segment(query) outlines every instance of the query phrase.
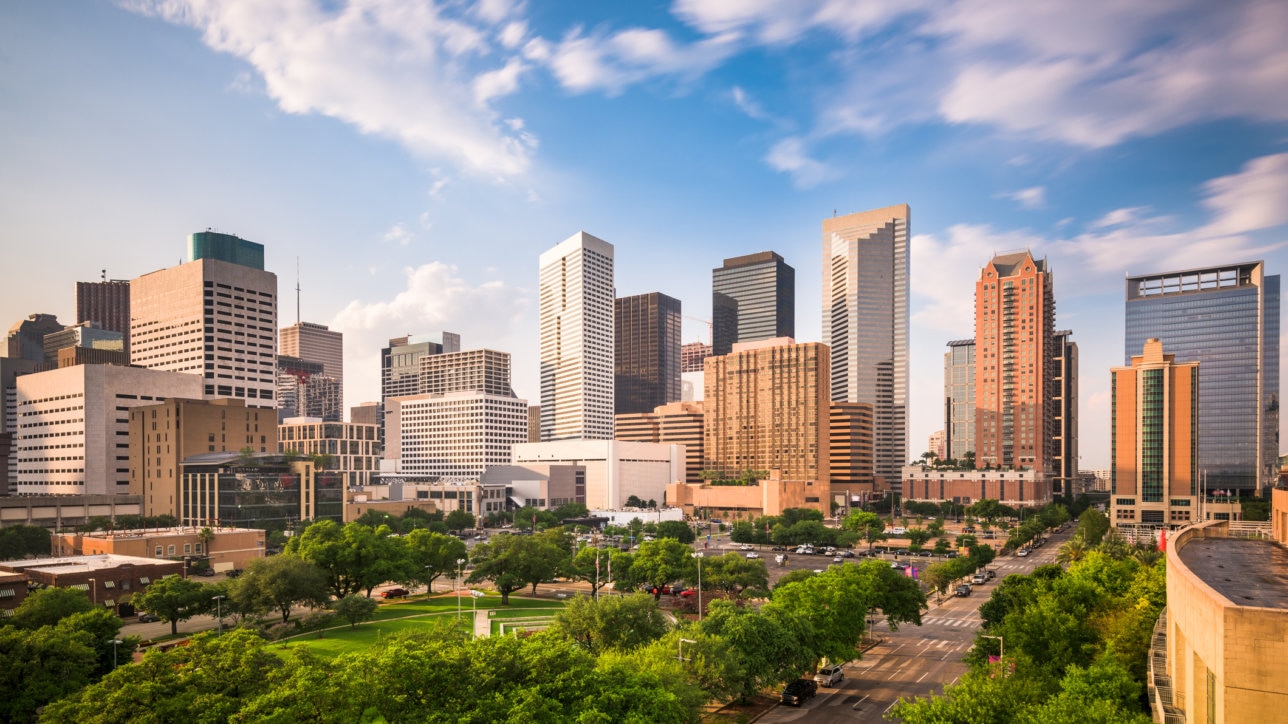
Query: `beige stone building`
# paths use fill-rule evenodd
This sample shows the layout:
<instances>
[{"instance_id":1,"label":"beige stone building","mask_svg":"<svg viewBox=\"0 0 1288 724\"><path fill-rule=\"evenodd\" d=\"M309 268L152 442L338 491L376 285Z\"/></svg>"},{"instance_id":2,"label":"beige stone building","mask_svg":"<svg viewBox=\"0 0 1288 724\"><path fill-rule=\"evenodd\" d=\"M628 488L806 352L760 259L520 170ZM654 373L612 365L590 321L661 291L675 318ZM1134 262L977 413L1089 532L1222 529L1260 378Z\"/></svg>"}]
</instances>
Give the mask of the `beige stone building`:
<instances>
[{"instance_id":1,"label":"beige stone building","mask_svg":"<svg viewBox=\"0 0 1288 724\"><path fill-rule=\"evenodd\" d=\"M833 499L839 506L847 508L857 505L872 497L878 489L874 472L874 406L866 403L831 402L829 413L829 452L830 482Z\"/></svg>"},{"instance_id":2,"label":"beige stone building","mask_svg":"<svg viewBox=\"0 0 1288 724\"><path fill-rule=\"evenodd\" d=\"M685 482L698 483L702 481L701 473L704 468L704 430L705 424L704 405L702 401L690 402L677 402L659 406L651 413L620 414L615 417L615 439L627 441L683 444L686 451Z\"/></svg>"},{"instance_id":3,"label":"beige stone building","mask_svg":"<svg viewBox=\"0 0 1288 724\"><path fill-rule=\"evenodd\" d=\"M778 338L734 345L731 354L706 359L705 377L704 469L733 479L748 470L759 471L779 470L783 480L810 480L825 488L830 479L829 436L829 350L821 343L797 343L789 338Z\"/></svg>"},{"instance_id":4,"label":"beige stone building","mask_svg":"<svg viewBox=\"0 0 1288 724\"><path fill-rule=\"evenodd\" d=\"M217 572L243 568L252 560L265 556L265 530L237 528L210 528L211 540L203 541L202 528L190 526L162 529L148 529L85 533L63 533L54 535L52 541L55 556L82 555L116 555L170 560L192 558L208 559L212 568Z\"/></svg>"},{"instance_id":5,"label":"beige stone building","mask_svg":"<svg viewBox=\"0 0 1288 724\"><path fill-rule=\"evenodd\" d=\"M379 426L374 424L326 422L318 418L288 418L276 428L280 452L292 451L306 457L319 457L318 471L333 472L341 476L345 487L363 486L370 483L372 475L379 471L380 449L378 440Z\"/></svg>"},{"instance_id":6,"label":"beige stone building","mask_svg":"<svg viewBox=\"0 0 1288 724\"><path fill-rule=\"evenodd\" d=\"M939 503L948 501L968 505L983 499L992 499L1012 507L1036 507L1052 502L1052 482L1049 474L1033 470L967 470L943 469L919 465L909 465L902 469L901 493L904 500Z\"/></svg>"},{"instance_id":7,"label":"beige stone building","mask_svg":"<svg viewBox=\"0 0 1288 724\"><path fill-rule=\"evenodd\" d=\"M1170 536L1167 545L1167 608L1155 630L1149 658L1149 691L1155 721L1230 723L1283 721L1288 707L1288 680L1282 675L1283 657L1288 645L1288 553L1281 541L1236 536L1235 522L1210 521L1186 528ZM1275 490L1273 518L1282 524L1288 520L1288 492Z\"/></svg>"},{"instance_id":8,"label":"beige stone building","mask_svg":"<svg viewBox=\"0 0 1288 724\"><path fill-rule=\"evenodd\" d=\"M829 501L829 483L810 480L785 480L779 471L772 470L768 478L751 485L712 485L708 483L674 483L667 486L666 498L668 506L681 508L687 516L728 519L752 519L759 516L780 515L786 508L809 508L819 510L826 516L831 515Z\"/></svg>"},{"instance_id":9,"label":"beige stone building","mask_svg":"<svg viewBox=\"0 0 1288 724\"><path fill-rule=\"evenodd\" d=\"M181 500L182 462L189 457L213 452L238 452L248 447L255 453L277 453L278 437L275 411L261 408L248 408L243 400L228 398L209 400L177 398L131 410L129 426L129 492L143 497L145 515L153 516L167 514L182 520Z\"/></svg>"}]
</instances>

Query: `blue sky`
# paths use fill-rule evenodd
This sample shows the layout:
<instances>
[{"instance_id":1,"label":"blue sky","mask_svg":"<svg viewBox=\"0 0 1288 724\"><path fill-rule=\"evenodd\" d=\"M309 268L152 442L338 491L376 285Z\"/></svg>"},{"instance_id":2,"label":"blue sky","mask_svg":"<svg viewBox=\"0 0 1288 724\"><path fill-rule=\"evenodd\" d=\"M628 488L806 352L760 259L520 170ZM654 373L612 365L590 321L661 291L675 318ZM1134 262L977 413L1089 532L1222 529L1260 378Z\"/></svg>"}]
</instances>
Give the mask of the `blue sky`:
<instances>
[{"instance_id":1,"label":"blue sky","mask_svg":"<svg viewBox=\"0 0 1288 724\"><path fill-rule=\"evenodd\" d=\"M287 0L68 2L0 5L0 319L5 325L40 310L73 321L75 280L133 277L180 261L187 233L211 227L263 243L282 292L281 323L296 321L291 291L300 258L303 319L328 323L346 333L346 404L378 398L378 349L390 336L458 331L466 347L488 346L513 353L516 392L537 401L536 272L539 253L581 229L615 244L618 295L662 290L685 304L685 340L707 339L711 271L723 258L772 248L797 269L797 338L817 341L821 325L821 219L906 201L913 207L912 454L940 427L944 342L970 336L974 277L994 252L1026 248L1049 260L1056 277L1057 323L1081 344L1082 467L1108 466L1108 367L1122 363L1123 275L1263 258L1272 274L1288 271L1288 3L1265 1L889 0L676 0L670 4Z\"/></svg>"}]
</instances>

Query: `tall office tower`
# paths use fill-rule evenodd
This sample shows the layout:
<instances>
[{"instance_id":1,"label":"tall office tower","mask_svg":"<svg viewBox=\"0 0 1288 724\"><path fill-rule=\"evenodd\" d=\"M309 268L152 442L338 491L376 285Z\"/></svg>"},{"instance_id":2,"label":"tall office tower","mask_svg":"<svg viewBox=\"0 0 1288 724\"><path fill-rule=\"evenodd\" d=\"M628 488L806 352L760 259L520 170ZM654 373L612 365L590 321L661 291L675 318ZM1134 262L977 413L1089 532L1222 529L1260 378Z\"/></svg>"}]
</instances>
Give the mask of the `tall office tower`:
<instances>
[{"instance_id":1,"label":"tall office tower","mask_svg":"<svg viewBox=\"0 0 1288 724\"><path fill-rule=\"evenodd\" d=\"M712 346L699 341L681 345L681 373L690 372L702 372L704 368L704 362L707 357L711 356Z\"/></svg>"},{"instance_id":2,"label":"tall office tower","mask_svg":"<svg viewBox=\"0 0 1288 724\"><path fill-rule=\"evenodd\" d=\"M1051 393L1053 408L1052 493L1062 495L1069 494L1079 477L1078 466L1078 344L1071 339L1072 332L1068 330L1058 330L1053 333L1054 351L1054 366Z\"/></svg>"},{"instance_id":3,"label":"tall office tower","mask_svg":"<svg viewBox=\"0 0 1288 724\"><path fill-rule=\"evenodd\" d=\"M357 424L362 424L379 425L379 422L382 417L382 405L378 402L372 401L370 402L364 402L350 408L350 422Z\"/></svg>"},{"instance_id":4,"label":"tall office tower","mask_svg":"<svg viewBox=\"0 0 1288 724\"><path fill-rule=\"evenodd\" d=\"M407 336L390 339L388 347L382 349L382 401L390 397L417 394L420 390L421 359L426 356L459 351L459 335L447 332L443 332L437 341L429 337L417 336Z\"/></svg>"},{"instance_id":5,"label":"tall office tower","mask_svg":"<svg viewBox=\"0 0 1288 724\"><path fill-rule=\"evenodd\" d=\"M129 280L107 280L99 282L76 282L76 324L93 321L98 323L102 329L119 332L124 336L124 352L129 352L130 308Z\"/></svg>"},{"instance_id":6,"label":"tall office tower","mask_svg":"<svg viewBox=\"0 0 1288 724\"><path fill-rule=\"evenodd\" d=\"M722 267L713 269L712 355L728 355L734 343L795 336L795 270L775 252L765 251L733 258L725 259Z\"/></svg>"},{"instance_id":7,"label":"tall office tower","mask_svg":"<svg viewBox=\"0 0 1288 724\"><path fill-rule=\"evenodd\" d=\"M13 494L17 478L17 462L13 452L18 428L16 378L20 375L29 374L38 370L42 363L32 360L18 358L0 357L0 426L0 496Z\"/></svg>"},{"instance_id":8,"label":"tall office tower","mask_svg":"<svg viewBox=\"0 0 1288 724\"><path fill-rule=\"evenodd\" d=\"M704 461L704 407L702 402L675 402L659 406L650 412L620 414L616 416L614 439L622 441L681 444L685 446L685 482L701 484Z\"/></svg>"},{"instance_id":9,"label":"tall office tower","mask_svg":"<svg viewBox=\"0 0 1288 724\"><path fill-rule=\"evenodd\" d=\"M903 204L824 220L822 225L823 247L823 340L831 349L831 400L839 402L864 402L874 405L875 475L891 485L899 479L902 466L908 461L909 271L910 206Z\"/></svg>"},{"instance_id":10,"label":"tall office tower","mask_svg":"<svg viewBox=\"0 0 1288 724\"><path fill-rule=\"evenodd\" d=\"M1200 408L1202 403L1201 364L1197 362L1177 362L1177 354L1164 354L1164 344L1157 339L1145 340L1142 353L1132 356L1130 366L1112 368L1111 486L1111 519L1117 524L1183 524L1198 520L1200 473L1196 450L1201 455L1203 441Z\"/></svg>"},{"instance_id":11,"label":"tall office tower","mask_svg":"<svg viewBox=\"0 0 1288 724\"><path fill-rule=\"evenodd\" d=\"M944 363L945 417L945 458L960 460L969 453L973 454L975 449L975 339L948 341L949 351L945 353Z\"/></svg>"},{"instance_id":12,"label":"tall office tower","mask_svg":"<svg viewBox=\"0 0 1288 724\"><path fill-rule=\"evenodd\" d=\"M263 270L263 245L223 234L204 232L189 237L190 262L140 276L130 282L131 330L131 364L148 368L182 372L204 377L204 396L243 398L249 407L276 407L277 275Z\"/></svg>"},{"instance_id":13,"label":"tall office tower","mask_svg":"<svg viewBox=\"0 0 1288 724\"><path fill-rule=\"evenodd\" d=\"M83 322L76 325L66 327L62 330L45 335L43 346L45 354L45 362L57 364L60 350L72 348L92 349L119 352L124 352L124 335L120 332L102 329L97 322ZM128 364L128 357L124 363Z\"/></svg>"},{"instance_id":14,"label":"tall office tower","mask_svg":"<svg viewBox=\"0 0 1288 724\"><path fill-rule=\"evenodd\" d=\"M615 414L651 412L656 407L681 400L681 301L657 292L615 299Z\"/></svg>"},{"instance_id":15,"label":"tall office tower","mask_svg":"<svg viewBox=\"0 0 1288 724\"><path fill-rule=\"evenodd\" d=\"M401 461L400 471L410 475L429 476L452 481L477 481L489 466L510 465L513 446L528 441L528 406L526 400L474 390L389 398L386 402L384 458Z\"/></svg>"},{"instance_id":16,"label":"tall office tower","mask_svg":"<svg viewBox=\"0 0 1288 724\"><path fill-rule=\"evenodd\" d=\"M946 459L946 434L945 430L939 430L932 433L929 437L927 443L927 451L933 453L937 459Z\"/></svg>"},{"instance_id":17,"label":"tall office tower","mask_svg":"<svg viewBox=\"0 0 1288 724\"><path fill-rule=\"evenodd\" d=\"M528 409L528 437L527 442L541 442L541 409L539 405L530 405Z\"/></svg>"},{"instance_id":18,"label":"tall office tower","mask_svg":"<svg viewBox=\"0 0 1288 724\"><path fill-rule=\"evenodd\" d=\"M584 232L580 232L540 255L539 305L540 331L542 440L587 439L612 439L614 423L614 250L612 245Z\"/></svg>"},{"instance_id":19,"label":"tall office tower","mask_svg":"<svg viewBox=\"0 0 1288 724\"><path fill-rule=\"evenodd\" d=\"M45 314L32 314L27 319L17 322L10 328L7 338L7 349L6 357L13 359L25 359L37 362L45 362L44 337L49 334L61 331L65 328L57 319L55 315Z\"/></svg>"},{"instance_id":20,"label":"tall office tower","mask_svg":"<svg viewBox=\"0 0 1288 724\"><path fill-rule=\"evenodd\" d=\"M831 402L829 412L829 451L830 481L834 501L846 508L859 505L873 497L873 493L877 491L874 473L874 436L873 405L865 403Z\"/></svg>"},{"instance_id":21,"label":"tall office tower","mask_svg":"<svg viewBox=\"0 0 1288 724\"><path fill-rule=\"evenodd\" d=\"M1126 281L1126 359L1151 338L1160 339L1165 348L1181 362L1200 361L1200 461L1210 489L1251 494L1276 480L1279 416L1279 275L1267 275L1261 261L1130 277Z\"/></svg>"},{"instance_id":22,"label":"tall office tower","mask_svg":"<svg viewBox=\"0 0 1288 724\"><path fill-rule=\"evenodd\" d=\"M982 270L976 286L976 467L1031 468L1042 473L1052 470L1055 405L1053 401L1055 343L1054 334L1055 307L1052 276L1045 261L1035 261L1028 251L997 255Z\"/></svg>"},{"instance_id":23,"label":"tall office tower","mask_svg":"<svg viewBox=\"0 0 1288 724\"><path fill-rule=\"evenodd\" d=\"M730 354L707 358L704 430L705 469L733 478L750 470L781 470L783 479L812 481L826 485L829 479L829 349L821 343L795 343L790 337L735 344ZM830 492L820 490L821 498L830 498Z\"/></svg>"},{"instance_id":24,"label":"tall office tower","mask_svg":"<svg viewBox=\"0 0 1288 724\"><path fill-rule=\"evenodd\" d=\"M129 464L129 494L143 496L144 515L155 516L166 514L181 518L180 495L183 461L192 456L213 452L238 452L247 449L259 453L277 452L278 446L277 418L273 411L260 408L247 408L242 400L227 398L212 400L174 398L153 404L146 404L130 409L128 418Z\"/></svg>"},{"instance_id":25,"label":"tall office tower","mask_svg":"<svg viewBox=\"0 0 1288 724\"><path fill-rule=\"evenodd\" d=\"M284 327L279 330L279 354L299 358L306 361L322 363L322 375L335 379L343 390L343 333L330 330L326 325L307 322L301 322L288 327ZM340 404L343 410L343 399Z\"/></svg>"},{"instance_id":26,"label":"tall office tower","mask_svg":"<svg viewBox=\"0 0 1288 724\"><path fill-rule=\"evenodd\" d=\"M498 396L515 397L511 384L511 357L508 353L486 349L450 352L421 357L419 382L416 394L439 394L467 390L475 390Z\"/></svg>"},{"instance_id":27,"label":"tall office tower","mask_svg":"<svg viewBox=\"0 0 1288 724\"><path fill-rule=\"evenodd\" d=\"M177 398L200 398L203 384L198 375L111 365L80 365L19 376L15 380L17 429L15 449L17 479L14 491L18 494L124 494L130 492L129 408Z\"/></svg>"}]
</instances>

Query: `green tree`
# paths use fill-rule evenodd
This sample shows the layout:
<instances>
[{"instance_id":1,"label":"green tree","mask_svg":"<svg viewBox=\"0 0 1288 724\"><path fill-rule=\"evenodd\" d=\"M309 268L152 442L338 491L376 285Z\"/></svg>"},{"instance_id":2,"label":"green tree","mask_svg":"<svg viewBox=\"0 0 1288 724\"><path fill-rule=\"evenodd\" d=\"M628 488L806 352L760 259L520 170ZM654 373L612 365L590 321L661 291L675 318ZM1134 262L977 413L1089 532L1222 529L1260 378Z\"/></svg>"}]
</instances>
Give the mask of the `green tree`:
<instances>
[{"instance_id":1,"label":"green tree","mask_svg":"<svg viewBox=\"0 0 1288 724\"><path fill-rule=\"evenodd\" d=\"M684 521L663 521L657 524L657 536L661 538L673 538L685 544L692 544L696 539L694 531Z\"/></svg>"},{"instance_id":2,"label":"green tree","mask_svg":"<svg viewBox=\"0 0 1288 724\"><path fill-rule=\"evenodd\" d=\"M879 516L872 512L856 510L850 513L842 523L844 528L857 534L860 539L867 542L870 551L874 542L885 539L885 523Z\"/></svg>"},{"instance_id":3,"label":"green tree","mask_svg":"<svg viewBox=\"0 0 1288 724\"><path fill-rule=\"evenodd\" d=\"M740 597L745 593L765 595L769 592L767 565L763 559L748 559L731 551L721 556L704 559L702 566L702 588L726 592ZM696 575L692 579L686 578L687 583L696 584ZM691 572L696 573L696 566Z\"/></svg>"},{"instance_id":4,"label":"green tree","mask_svg":"<svg viewBox=\"0 0 1288 724\"><path fill-rule=\"evenodd\" d=\"M602 549L594 547L584 547L572 558L566 572L570 578L588 583L592 588L592 597L598 598L598 591L610 583L608 572L610 559L615 551Z\"/></svg>"},{"instance_id":5,"label":"green tree","mask_svg":"<svg viewBox=\"0 0 1288 724\"><path fill-rule=\"evenodd\" d=\"M1107 516L1093 508L1089 508L1081 514L1076 534L1081 536L1087 546L1093 547L1099 544L1104 536L1110 530L1110 522Z\"/></svg>"},{"instance_id":6,"label":"green tree","mask_svg":"<svg viewBox=\"0 0 1288 724\"><path fill-rule=\"evenodd\" d=\"M779 587L792 583L810 578L814 576L819 575L808 569L798 569L789 572L780 577L774 587L775 591Z\"/></svg>"},{"instance_id":7,"label":"green tree","mask_svg":"<svg viewBox=\"0 0 1288 724\"><path fill-rule=\"evenodd\" d=\"M252 613L277 612L284 623L289 620L292 608L297 605L317 607L325 606L331 598L325 575L317 566L306 560L292 556L281 555L251 561L242 574L227 584L228 595L236 609Z\"/></svg>"},{"instance_id":8,"label":"green tree","mask_svg":"<svg viewBox=\"0 0 1288 724\"><path fill-rule=\"evenodd\" d=\"M509 594L531 584L535 593L537 584L553 576L560 567L563 552L554 545L531 536L501 534L494 537L490 542L477 545L473 550L472 559L473 570L466 583L490 581L502 597L502 605L509 605Z\"/></svg>"},{"instance_id":9,"label":"green tree","mask_svg":"<svg viewBox=\"0 0 1288 724\"><path fill-rule=\"evenodd\" d=\"M330 592L336 598L367 588L368 592L388 578L389 569L381 568L380 560L388 553L380 539L388 535L378 535L376 529L355 523L342 526L330 520L320 520L311 524L299 535L292 538L284 553L308 560L324 572Z\"/></svg>"},{"instance_id":10,"label":"green tree","mask_svg":"<svg viewBox=\"0 0 1288 724\"><path fill-rule=\"evenodd\" d=\"M346 538L361 557L359 576L362 588L369 598L375 587L391 581L409 584L418 578L410 568L410 556L406 538L393 535L391 528L387 526L380 526L374 529L364 526L356 526L351 532L346 526Z\"/></svg>"},{"instance_id":11,"label":"green tree","mask_svg":"<svg viewBox=\"0 0 1288 724\"><path fill-rule=\"evenodd\" d=\"M652 587L660 588L665 585L678 580L690 580L690 570L697 570L692 555L693 551L687 546L674 539L666 538L642 543L632 565L632 575Z\"/></svg>"},{"instance_id":12,"label":"green tree","mask_svg":"<svg viewBox=\"0 0 1288 724\"><path fill-rule=\"evenodd\" d=\"M699 628L702 633L723 640L732 650L741 666L733 675L737 677L728 684L743 702L764 689L799 675L808 669L816 659L804 642L812 636L805 629L808 624L788 616L773 617L749 608L739 607L726 601L718 600L712 602Z\"/></svg>"},{"instance_id":13,"label":"green tree","mask_svg":"<svg viewBox=\"0 0 1288 724\"><path fill-rule=\"evenodd\" d=\"M567 519L577 519L589 517L589 509L585 504L573 502L564 504L559 506L552 511L552 515L560 522Z\"/></svg>"},{"instance_id":14,"label":"green tree","mask_svg":"<svg viewBox=\"0 0 1288 724\"><path fill-rule=\"evenodd\" d=\"M172 635L177 635L177 624L210 610L213 606L212 599L215 594L210 587L198 582L172 575L153 582L142 591L134 594L131 601L137 608L147 611L170 623Z\"/></svg>"},{"instance_id":15,"label":"green tree","mask_svg":"<svg viewBox=\"0 0 1288 724\"><path fill-rule=\"evenodd\" d=\"M332 610L342 619L350 623L351 628L356 628L357 623L369 620L373 617L378 605L374 599L356 594L350 594L331 603Z\"/></svg>"},{"instance_id":16,"label":"green tree","mask_svg":"<svg viewBox=\"0 0 1288 724\"><path fill-rule=\"evenodd\" d=\"M475 526L476 520L475 516L469 512L458 508L448 513L444 519L449 531L461 531Z\"/></svg>"},{"instance_id":17,"label":"green tree","mask_svg":"<svg viewBox=\"0 0 1288 724\"><path fill-rule=\"evenodd\" d=\"M906 536L909 540L911 545L918 547L923 545L929 540L931 536L929 532L923 528L918 527L914 527L906 530Z\"/></svg>"},{"instance_id":18,"label":"green tree","mask_svg":"<svg viewBox=\"0 0 1288 724\"><path fill-rule=\"evenodd\" d=\"M37 526L17 525L0 528L0 560L12 560L26 558L32 556L48 556L51 552L51 535L47 529Z\"/></svg>"},{"instance_id":19,"label":"green tree","mask_svg":"<svg viewBox=\"0 0 1288 724\"><path fill-rule=\"evenodd\" d=\"M432 591L433 581L446 574L454 574L457 570L457 560L467 558L467 545L456 537L433 532L423 529L417 529L408 534L406 539L407 563L410 570L410 580L423 582Z\"/></svg>"},{"instance_id":20,"label":"green tree","mask_svg":"<svg viewBox=\"0 0 1288 724\"><path fill-rule=\"evenodd\" d=\"M16 609L9 621L19 627L33 630L45 626L53 626L66 617L96 609L84 591L59 586L32 591Z\"/></svg>"},{"instance_id":21,"label":"green tree","mask_svg":"<svg viewBox=\"0 0 1288 724\"><path fill-rule=\"evenodd\" d=\"M991 523L1002 517L1013 515L1014 511L1007 507L1001 504L998 500L985 498L978 501L967 508L968 513L972 515L986 520Z\"/></svg>"},{"instance_id":22,"label":"green tree","mask_svg":"<svg viewBox=\"0 0 1288 724\"><path fill-rule=\"evenodd\" d=\"M0 626L0 693L0 720L8 722L33 721L38 708L52 701L73 694L88 684L98 664L98 654L90 633L71 631L48 625L31 630L10 626Z\"/></svg>"},{"instance_id":23,"label":"green tree","mask_svg":"<svg viewBox=\"0 0 1288 724\"><path fill-rule=\"evenodd\" d=\"M601 653L609 649L630 650L662 637L668 631L668 624L654 600L646 594L637 593L629 596L607 597L597 600L581 595L576 596L556 614L553 629L567 636L592 653Z\"/></svg>"}]
</instances>

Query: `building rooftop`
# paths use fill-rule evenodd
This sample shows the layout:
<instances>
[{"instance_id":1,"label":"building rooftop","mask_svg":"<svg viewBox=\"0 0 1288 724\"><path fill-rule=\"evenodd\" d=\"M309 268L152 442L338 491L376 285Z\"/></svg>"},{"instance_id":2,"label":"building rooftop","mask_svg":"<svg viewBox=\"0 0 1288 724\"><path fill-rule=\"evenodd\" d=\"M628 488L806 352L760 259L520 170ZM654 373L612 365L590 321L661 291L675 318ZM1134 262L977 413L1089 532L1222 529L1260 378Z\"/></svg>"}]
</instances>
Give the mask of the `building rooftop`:
<instances>
[{"instance_id":1,"label":"building rooftop","mask_svg":"<svg viewBox=\"0 0 1288 724\"><path fill-rule=\"evenodd\" d=\"M97 531L80 534L83 538L118 540L122 539L145 538L159 536L190 535L199 533L204 526L176 526L172 527L135 529L108 531ZM218 527L213 525L208 528L217 535L238 532L254 532L263 533L263 530L242 528Z\"/></svg>"},{"instance_id":2,"label":"building rooftop","mask_svg":"<svg viewBox=\"0 0 1288 724\"><path fill-rule=\"evenodd\" d=\"M1206 584L1233 603L1240 606L1288 609L1288 550L1278 544L1265 540L1232 538L1196 538L1178 551L1181 561Z\"/></svg>"},{"instance_id":3,"label":"building rooftop","mask_svg":"<svg viewBox=\"0 0 1288 724\"><path fill-rule=\"evenodd\" d=\"M148 566L177 562L172 560L110 554L99 554L84 556L69 556L0 561L0 569L14 572L41 571L66 575L72 573L88 573L116 568L126 565Z\"/></svg>"}]
</instances>

